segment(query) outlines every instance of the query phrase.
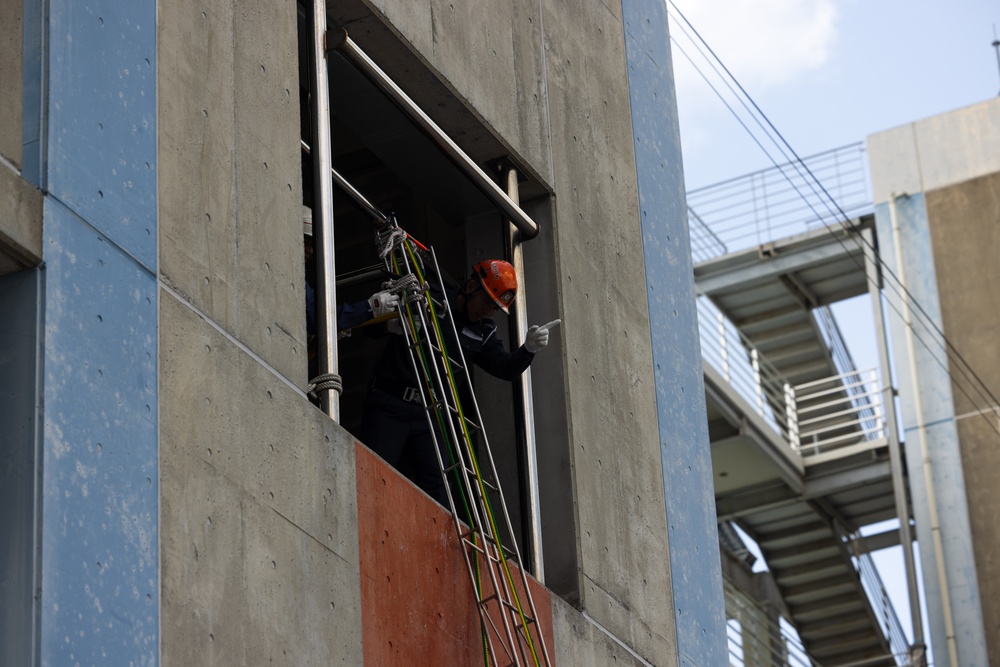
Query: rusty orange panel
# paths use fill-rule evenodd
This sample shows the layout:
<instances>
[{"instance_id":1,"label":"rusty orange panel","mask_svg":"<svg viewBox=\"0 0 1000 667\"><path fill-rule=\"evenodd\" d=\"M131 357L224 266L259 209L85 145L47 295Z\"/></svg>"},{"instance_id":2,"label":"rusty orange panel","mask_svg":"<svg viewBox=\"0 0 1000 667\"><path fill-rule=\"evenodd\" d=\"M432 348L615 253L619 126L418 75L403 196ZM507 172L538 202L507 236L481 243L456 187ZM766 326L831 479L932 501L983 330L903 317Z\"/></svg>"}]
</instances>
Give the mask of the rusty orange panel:
<instances>
[{"instance_id":1,"label":"rusty orange panel","mask_svg":"<svg viewBox=\"0 0 1000 667\"><path fill-rule=\"evenodd\" d=\"M390 667L394 665L483 665L482 638L478 611L468 570L450 514L404 478L359 442L356 446L361 606L365 666ZM529 578L541 629L545 636L550 656L554 656L552 642L550 592ZM511 573L516 583L521 579L513 567Z\"/></svg>"}]
</instances>

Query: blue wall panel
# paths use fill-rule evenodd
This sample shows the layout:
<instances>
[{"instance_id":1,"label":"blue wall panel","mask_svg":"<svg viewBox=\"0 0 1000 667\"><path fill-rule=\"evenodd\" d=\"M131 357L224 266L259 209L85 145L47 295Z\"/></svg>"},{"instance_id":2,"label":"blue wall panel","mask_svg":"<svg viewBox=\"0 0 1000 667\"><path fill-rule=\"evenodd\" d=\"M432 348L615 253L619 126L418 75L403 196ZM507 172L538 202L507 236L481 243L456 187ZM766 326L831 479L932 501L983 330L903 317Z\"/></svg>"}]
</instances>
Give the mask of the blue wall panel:
<instances>
[{"instance_id":1,"label":"blue wall panel","mask_svg":"<svg viewBox=\"0 0 1000 667\"><path fill-rule=\"evenodd\" d=\"M156 329L156 279L144 267L56 201L48 197L45 208L46 299L44 325L44 456L43 481L41 655L43 665L151 665L157 662L158 628Z\"/></svg>"},{"instance_id":2,"label":"blue wall panel","mask_svg":"<svg viewBox=\"0 0 1000 667\"><path fill-rule=\"evenodd\" d=\"M151 270L155 270L156 245L155 240L155 2L108 0L50 0L49 34L48 190Z\"/></svg>"},{"instance_id":3,"label":"blue wall panel","mask_svg":"<svg viewBox=\"0 0 1000 667\"><path fill-rule=\"evenodd\" d=\"M671 567L680 665L711 667L728 664L723 595L705 400L687 223L685 191L665 4L660 0L624 0L625 40L652 341Z\"/></svg>"},{"instance_id":4,"label":"blue wall panel","mask_svg":"<svg viewBox=\"0 0 1000 667\"><path fill-rule=\"evenodd\" d=\"M155 0L50 0L32 21L45 37L25 46L41 53L26 54L26 78L38 76L38 96L25 102L25 138L39 143L38 182L45 185L43 233L44 289L41 553L41 589L38 646L41 665L155 665L158 661L158 494L157 377Z\"/></svg>"}]
</instances>

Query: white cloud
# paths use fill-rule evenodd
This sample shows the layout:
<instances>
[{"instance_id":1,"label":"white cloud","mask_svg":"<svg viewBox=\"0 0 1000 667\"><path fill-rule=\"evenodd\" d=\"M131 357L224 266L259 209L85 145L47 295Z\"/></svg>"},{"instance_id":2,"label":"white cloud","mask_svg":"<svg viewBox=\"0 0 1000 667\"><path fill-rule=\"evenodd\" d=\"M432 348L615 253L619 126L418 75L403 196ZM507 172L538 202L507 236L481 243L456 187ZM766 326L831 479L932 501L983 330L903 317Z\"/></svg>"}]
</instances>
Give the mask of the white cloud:
<instances>
[{"instance_id":1,"label":"white cloud","mask_svg":"<svg viewBox=\"0 0 1000 667\"><path fill-rule=\"evenodd\" d=\"M837 10L834 0L679 0L674 0L675 4L738 80L752 95L764 89L794 82L805 75L822 67L831 59L837 36ZM674 65L679 95L687 98L713 95L676 45L674 45ZM674 15L670 34L717 86L718 79L684 33L682 27L693 36L690 28Z\"/></svg>"}]
</instances>

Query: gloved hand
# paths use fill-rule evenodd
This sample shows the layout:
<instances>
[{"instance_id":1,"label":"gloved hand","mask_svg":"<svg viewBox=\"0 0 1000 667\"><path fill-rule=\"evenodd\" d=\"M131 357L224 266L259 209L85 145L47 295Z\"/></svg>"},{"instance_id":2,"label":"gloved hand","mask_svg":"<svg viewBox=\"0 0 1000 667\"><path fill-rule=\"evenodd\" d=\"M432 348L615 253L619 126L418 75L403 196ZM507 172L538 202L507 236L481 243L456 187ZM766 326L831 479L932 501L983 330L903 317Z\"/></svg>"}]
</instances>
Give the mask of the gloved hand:
<instances>
[{"instance_id":1,"label":"gloved hand","mask_svg":"<svg viewBox=\"0 0 1000 667\"><path fill-rule=\"evenodd\" d=\"M376 317L387 314L395 310L399 303L399 296L391 292L383 291L375 294L370 297L368 301L373 317Z\"/></svg>"},{"instance_id":2,"label":"gloved hand","mask_svg":"<svg viewBox=\"0 0 1000 667\"><path fill-rule=\"evenodd\" d=\"M534 325L529 328L526 334L524 346L528 352L535 353L547 346L549 338L549 332L561 323L561 318L540 326Z\"/></svg>"}]
</instances>

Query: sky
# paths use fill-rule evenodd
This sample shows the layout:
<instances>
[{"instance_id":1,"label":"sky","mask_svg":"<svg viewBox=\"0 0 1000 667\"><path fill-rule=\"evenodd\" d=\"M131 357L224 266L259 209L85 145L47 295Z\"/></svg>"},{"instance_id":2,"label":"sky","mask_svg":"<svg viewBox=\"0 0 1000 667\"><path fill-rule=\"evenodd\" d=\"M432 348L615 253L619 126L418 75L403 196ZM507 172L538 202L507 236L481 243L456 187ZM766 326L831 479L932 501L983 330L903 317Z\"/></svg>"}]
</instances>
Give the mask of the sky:
<instances>
[{"instance_id":1,"label":"sky","mask_svg":"<svg viewBox=\"0 0 1000 667\"><path fill-rule=\"evenodd\" d=\"M801 157L863 140L870 134L989 99L1000 93L1000 72L994 47L994 24L1000 27L1000 0L753 0L672 0ZM685 36L672 23L672 45L687 187L692 189L771 166L770 161L742 129L677 47L695 54Z\"/></svg>"},{"instance_id":2,"label":"sky","mask_svg":"<svg viewBox=\"0 0 1000 667\"><path fill-rule=\"evenodd\" d=\"M1000 0L736 0L667 0L669 12L679 9L800 157L865 140L868 135L993 98L1000 93L1000 70L993 42L1000 27ZM687 190L695 189L772 166L771 159L758 147L681 51L689 53L702 71L711 72L671 15L672 50ZM864 297L833 309L859 369L878 364L872 343L871 303ZM909 613L899 547L873 554L905 628L909 628ZM721 79L710 73L712 83L719 89ZM733 106L736 98L727 92L725 98Z\"/></svg>"}]
</instances>

